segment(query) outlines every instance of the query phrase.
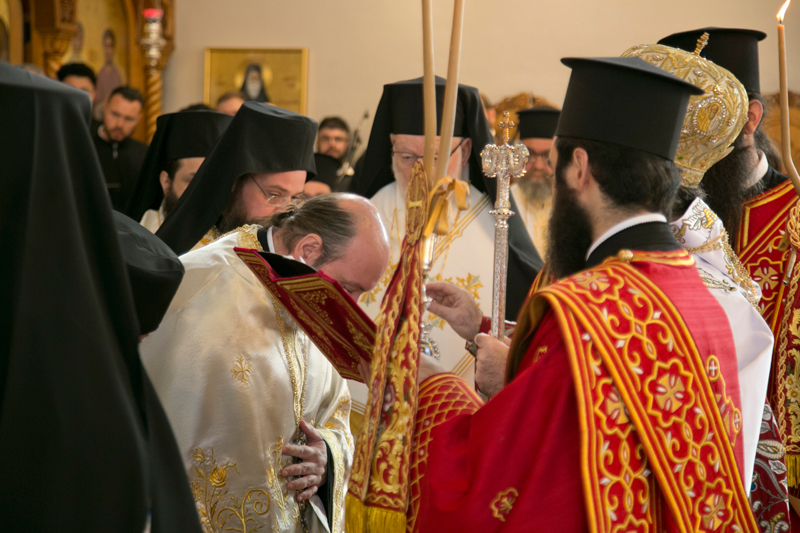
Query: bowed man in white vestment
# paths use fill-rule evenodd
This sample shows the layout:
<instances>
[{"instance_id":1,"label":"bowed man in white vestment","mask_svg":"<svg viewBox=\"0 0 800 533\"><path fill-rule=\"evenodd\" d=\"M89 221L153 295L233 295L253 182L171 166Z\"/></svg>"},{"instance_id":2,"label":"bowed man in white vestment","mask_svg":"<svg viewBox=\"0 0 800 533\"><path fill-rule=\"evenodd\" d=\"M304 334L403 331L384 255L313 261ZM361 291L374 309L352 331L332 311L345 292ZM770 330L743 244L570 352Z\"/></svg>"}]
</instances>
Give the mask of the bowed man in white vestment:
<instances>
[{"instance_id":1,"label":"bowed man in white vestment","mask_svg":"<svg viewBox=\"0 0 800 533\"><path fill-rule=\"evenodd\" d=\"M234 247L253 248L288 256L320 268L356 297L376 284L388 264L389 249L386 234L375 209L364 198L335 194L311 199L302 206L272 217L263 226L245 226L196 251L181 256L187 273L159 329L142 341L141 355L172 425L192 487L201 521L206 531L310 531L343 531L345 496L353 452L353 439L349 429L350 397L345 381L234 252Z\"/></svg>"}]
</instances>

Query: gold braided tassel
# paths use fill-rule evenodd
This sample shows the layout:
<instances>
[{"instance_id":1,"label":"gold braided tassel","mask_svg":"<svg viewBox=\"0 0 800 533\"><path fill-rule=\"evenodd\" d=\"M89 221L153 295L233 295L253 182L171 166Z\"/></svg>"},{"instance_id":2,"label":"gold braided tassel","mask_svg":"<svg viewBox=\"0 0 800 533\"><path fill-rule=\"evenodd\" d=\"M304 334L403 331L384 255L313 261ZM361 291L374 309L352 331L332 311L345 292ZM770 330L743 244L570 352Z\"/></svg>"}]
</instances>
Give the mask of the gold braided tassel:
<instances>
[{"instance_id":1,"label":"gold braided tassel","mask_svg":"<svg viewBox=\"0 0 800 533\"><path fill-rule=\"evenodd\" d=\"M405 533L407 526L407 518L405 514L398 512L370 506L366 508L363 503L351 494L347 494L346 498L345 513L346 520L345 529L348 533Z\"/></svg>"}]
</instances>

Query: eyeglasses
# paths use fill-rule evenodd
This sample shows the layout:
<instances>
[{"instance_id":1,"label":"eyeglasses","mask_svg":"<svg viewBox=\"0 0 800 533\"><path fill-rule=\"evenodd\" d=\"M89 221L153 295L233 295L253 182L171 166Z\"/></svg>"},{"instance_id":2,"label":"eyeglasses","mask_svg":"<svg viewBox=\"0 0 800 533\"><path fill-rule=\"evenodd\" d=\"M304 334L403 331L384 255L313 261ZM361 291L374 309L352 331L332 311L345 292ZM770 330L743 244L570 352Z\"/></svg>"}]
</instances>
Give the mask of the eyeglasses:
<instances>
[{"instance_id":1,"label":"eyeglasses","mask_svg":"<svg viewBox=\"0 0 800 533\"><path fill-rule=\"evenodd\" d=\"M408 152L404 152L392 151L393 156L397 156L399 165L403 168L411 168L417 160L423 159L424 156ZM454 149L449 153L448 160L457 151L464 141L463 137L462 139ZM434 163L436 163L438 159L438 154L434 158Z\"/></svg>"},{"instance_id":2,"label":"eyeglasses","mask_svg":"<svg viewBox=\"0 0 800 533\"><path fill-rule=\"evenodd\" d=\"M537 160L537 159L541 158L543 162L548 168L552 167L550 159L550 151L536 152L530 151L527 166L533 166Z\"/></svg>"},{"instance_id":3,"label":"eyeglasses","mask_svg":"<svg viewBox=\"0 0 800 533\"><path fill-rule=\"evenodd\" d=\"M257 181L253 178L252 173L249 177L256 185L262 193L265 198L267 205L274 207L281 207L293 201L301 203L308 198L303 194L294 197L272 194L267 194Z\"/></svg>"}]
</instances>

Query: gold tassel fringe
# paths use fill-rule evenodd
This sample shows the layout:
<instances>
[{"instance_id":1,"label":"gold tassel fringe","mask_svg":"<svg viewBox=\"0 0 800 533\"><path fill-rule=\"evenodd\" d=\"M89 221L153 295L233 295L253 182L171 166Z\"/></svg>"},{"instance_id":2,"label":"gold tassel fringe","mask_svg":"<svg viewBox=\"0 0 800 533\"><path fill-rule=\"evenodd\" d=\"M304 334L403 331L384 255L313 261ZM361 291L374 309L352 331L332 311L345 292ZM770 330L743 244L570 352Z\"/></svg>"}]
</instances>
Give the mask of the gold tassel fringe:
<instances>
[{"instance_id":1,"label":"gold tassel fringe","mask_svg":"<svg viewBox=\"0 0 800 533\"><path fill-rule=\"evenodd\" d=\"M406 514L395 511L392 511L376 507L366 506L362 502L352 495L348 493L346 496L345 515L346 519L345 530L349 533L405 533L407 525Z\"/></svg>"},{"instance_id":2,"label":"gold tassel fringe","mask_svg":"<svg viewBox=\"0 0 800 533\"><path fill-rule=\"evenodd\" d=\"M785 456L787 471L788 484L790 488L798 488L800 485L800 455L787 453Z\"/></svg>"}]
</instances>

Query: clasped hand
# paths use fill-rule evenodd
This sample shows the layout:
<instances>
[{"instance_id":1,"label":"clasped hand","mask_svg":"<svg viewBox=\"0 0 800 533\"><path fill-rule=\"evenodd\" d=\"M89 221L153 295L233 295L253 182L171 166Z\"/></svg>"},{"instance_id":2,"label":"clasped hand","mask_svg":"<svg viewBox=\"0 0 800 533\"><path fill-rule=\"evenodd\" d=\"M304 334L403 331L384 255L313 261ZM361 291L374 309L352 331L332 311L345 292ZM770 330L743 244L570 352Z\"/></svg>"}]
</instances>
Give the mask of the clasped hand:
<instances>
[{"instance_id":1,"label":"clasped hand","mask_svg":"<svg viewBox=\"0 0 800 533\"><path fill-rule=\"evenodd\" d=\"M327 465L327 446L324 440L314 427L304 421L300 421L300 429L307 437L307 445L287 445L283 447L282 454L302 459L302 462L285 467L280 474L284 477L301 476L287 483L287 489L299 492L295 498L298 503L307 500L313 496L326 481Z\"/></svg>"}]
</instances>

